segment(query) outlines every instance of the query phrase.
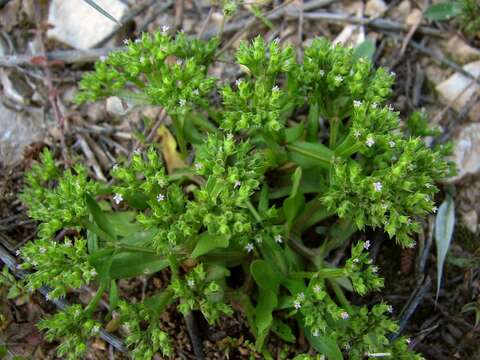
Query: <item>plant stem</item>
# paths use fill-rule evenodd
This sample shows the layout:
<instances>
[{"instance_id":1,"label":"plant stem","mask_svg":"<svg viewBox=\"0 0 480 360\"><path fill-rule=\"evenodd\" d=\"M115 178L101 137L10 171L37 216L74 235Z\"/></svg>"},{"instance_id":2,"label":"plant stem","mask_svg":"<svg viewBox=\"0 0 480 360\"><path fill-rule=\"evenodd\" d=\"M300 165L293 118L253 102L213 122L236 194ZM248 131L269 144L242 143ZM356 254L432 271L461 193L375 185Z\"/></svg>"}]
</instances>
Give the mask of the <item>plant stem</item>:
<instances>
[{"instance_id":1,"label":"plant stem","mask_svg":"<svg viewBox=\"0 0 480 360\"><path fill-rule=\"evenodd\" d=\"M350 303L349 302L345 296L343 292L343 291L335 280L329 280L328 282L330 285L336 296L338 300L350 314L353 310Z\"/></svg>"},{"instance_id":2,"label":"plant stem","mask_svg":"<svg viewBox=\"0 0 480 360\"><path fill-rule=\"evenodd\" d=\"M307 127L307 141L311 142L315 142L318 140L317 135L318 137L319 123L319 107L318 103L315 103L310 105L308 116Z\"/></svg>"},{"instance_id":3,"label":"plant stem","mask_svg":"<svg viewBox=\"0 0 480 360\"><path fill-rule=\"evenodd\" d=\"M107 282L105 281L101 281L98 289L95 296L94 297L90 302L85 309L86 313L93 314L100 301L102 296L106 289Z\"/></svg>"},{"instance_id":4,"label":"plant stem","mask_svg":"<svg viewBox=\"0 0 480 360\"><path fill-rule=\"evenodd\" d=\"M183 131L183 125L179 119L175 116L171 116L172 122L172 124L174 128L176 137L182 156L185 157L187 156L187 148Z\"/></svg>"},{"instance_id":5,"label":"plant stem","mask_svg":"<svg viewBox=\"0 0 480 360\"><path fill-rule=\"evenodd\" d=\"M340 123L339 119L337 117L333 117L330 123L329 144L330 149L335 149L338 135Z\"/></svg>"},{"instance_id":6,"label":"plant stem","mask_svg":"<svg viewBox=\"0 0 480 360\"><path fill-rule=\"evenodd\" d=\"M257 221L257 222L261 223L262 221L262 220L259 214L249 199L248 201L247 199L246 203L247 207L250 211L254 217Z\"/></svg>"}]
</instances>

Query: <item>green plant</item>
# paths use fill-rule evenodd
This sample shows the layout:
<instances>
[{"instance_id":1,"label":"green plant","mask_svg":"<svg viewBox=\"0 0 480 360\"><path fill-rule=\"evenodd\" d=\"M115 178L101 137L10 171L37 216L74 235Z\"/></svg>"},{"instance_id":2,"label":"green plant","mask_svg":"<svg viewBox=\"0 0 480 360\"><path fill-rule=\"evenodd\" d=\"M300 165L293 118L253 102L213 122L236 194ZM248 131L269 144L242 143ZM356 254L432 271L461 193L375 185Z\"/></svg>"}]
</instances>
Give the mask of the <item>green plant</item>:
<instances>
[{"instance_id":1,"label":"green plant","mask_svg":"<svg viewBox=\"0 0 480 360\"><path fill-rule=\"evenodd\" d=\"M480 0L459 0L457 1L436 3L428 7L425 13L425 17L430 20L441 21L448 20L455 18L461 30L465 32L466 35L472 36L476 35L480 30L480 20L478 16L480 12Z\"/></svg>"},{"instance_id":2,"label":"green plant","mask_svg":"<svg viewBox=\"0 0 480 360\"><path fill-rule=\"evenodd\" d=\"M103 292L109 292L111 310L117 312L126 341L136 359L151 358L157 350L168 356L173 351L159 320L160 313L173 303L184 316L198 309L211 324L233 313L232 302L240 305L255 339L255 349L268 359L272 358L264 344L272 333L287 342L295 342L295 332L303 332L319 357L298 354L297 358L360 359L366 354L404 359L422 358L409 350L405 337L390 343L387 336L399 329L391 318L392 307L382 302L371 306L350 304L347 293L362 295L382 289L383 281L369 256L370 241L359 241L359 232L368 227L382 229L403 246L412 246L422 217L434 211L435 182L449 174L450 166L443 158L448 148L429 149L415 133L427 130L420 114L413 115L406 130L400 127L399 114L387 103L395 77L382 68L374 70L369 60L354 57L353 50L332 45L324 39L315 39L298 63L293 47L281 47L277 41L267 44L260 38L241 45L235 58L245 74L232 85L208 76L208 67L214 62L218 40L203 43L180 34L173 38L161 32L128 44L128 48L96 63L95 70L80 82L79 103L116 95L166 108L183 158L193 159L192 164L169 174L155 145L134 153L130 161L120 160L111 173L114 181L109 185L88 179L86 170L79 165L62 173L55 166L51 152L43 152L41 164L32 167L23 196L31 217L40 221L39 239L23 247L24 268L35 270L26 281L30 290L45 285L52 287L52 298L88 283L98 284L97 294L84 310L77 305L41 323L49 337L70 336L59 351L73 357L82 353L97 326L92 317ZM172 282L161 291L137 305L118 298L117 279L154 273L168 267ZM333 250L352 240L353 244L343 263L334 267L329 261ZM74 239L53 240L55 233L65 228L77 230ZM232 272L243 274L244 281L228 286Z\"/></svg>"}]
</instances>

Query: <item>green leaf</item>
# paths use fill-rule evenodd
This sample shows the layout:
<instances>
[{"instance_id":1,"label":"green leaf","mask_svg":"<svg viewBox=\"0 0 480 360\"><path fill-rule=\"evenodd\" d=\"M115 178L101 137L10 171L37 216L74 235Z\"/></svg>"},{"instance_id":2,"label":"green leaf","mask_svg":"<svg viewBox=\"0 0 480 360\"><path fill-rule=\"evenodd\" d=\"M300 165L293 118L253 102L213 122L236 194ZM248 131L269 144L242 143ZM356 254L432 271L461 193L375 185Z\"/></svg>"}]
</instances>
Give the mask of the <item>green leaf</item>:
<instances>
[{"instance_id":1,"label":"green leaf","mask_svg":"<svg viewBox=\"0 0 480 360\"><path fill-rule=\"evenodd\" d=\"M7 295L7 299L14 299L18 297L21 293L20 289L15 285L14 285L10 287Z\"/></svg>"},{"instance_id":2,"label":"green leaf","mask_svg":"<svg viewBox=\"0 0 480 360\"><path fill-rule=\"evenodd\" d=\"M105 282L110 279L110 267L115 253L114 249L109 248L107 249L102 249L94 251L89 257L89 263L94 266L96 270L99 275L100 282Z\"/></svg>"},{"instance_id":3,"label":"green leaf","mask_svg":"<svg viewBox=\"0 0 480 360\"><path fill-rule=\"evenodd\" d=\"M441 281L443 274L443 269L445 260L451 241L453 233L455 220L455 209L454 202L451 196L448 196L440 206L435 221L435 236L437 251L437 286L436 299L438 299L439 292L441 285Z\"/></svg>"},{"instance_id":4,"label":"green leaf","mask_svg":"<svg viewBox=\"0 0 480 360\"><path fill-rule=\"evenodd\" d=\"M268 184L265 183L262 187L260 194L260 197L258 207L259 212L262 213L266 212L268 210L269 202L269 189Z\"/></svg>"},{"instance_id":5,"label":"green leaf","mask_svg":"<svg viewBox=\"0 0 480 360\"><path fill-rule=\"evenodd\" d=\"M127 278L142 275L152 274L161 270L168 266L168 260L158 255L152 254L134 252L122 252L115 254L112 258L112 263L110 267L110 277L113 279Z\"/></svg>"},{"instance_id":6,"label":"green leaf","mask_svg":"<svg viewBox=\"0 0 480 360\"><path fill-rule=\"evenodd\" d=\"M287 342L294 343L296 339L296 338L292 331L290 327L282 321L276 318L273 321L271 330L278 336L283 340Z\"/></svg>"},{"instance_id":7,"label":"green leaf","mask_svg":"<svg viewBox=\"0 0 480 360\"><path fill-rule=\"evenodd\" d=\"M104 9L94 1L92 0L84 0L84 1L98 12L110 20L114 22L118 25L122 25L119 21Z\"/></svg>"},{"instance_id":8,"label":"green leaf","mask_svg":"<svg viewBox=\"0 0 480 360\"><path fill-rule=\"evenodd\" d=\"M140 246L144 246L151 242L152 239L158 231L158 229L156 228L152 228L150 229L136 232L124 237L124 238L120 239L121 244Z\"/></svg>"},{"instance_id":9,"label":"green leaf","mask_svg":"<svg viewBox=\"0 0 480 360\"><path fill-rule=\"evenodd\" d=\"M285 141L288 143L292 143L298 140L303 134L305 130L304 124L303 123L299 123L298 125L291 127L285 129ZM318 123L318 118L317 121Z\"/></svg>"},{"instance_id":10,"label":"green leaf","mask_svg":"<svg viewBox=\"0 0 480 360\"><path fill-rule=\"evenodd\" d=\"M143 227L139 223L135 221L137 213L133 211L122 211L120 212L108 212L104 213L108 220L112 225L115 229L118 236L122 236L124 237L133 234L137 233L143 230Z\"/></svg>"},{"instance_id":11,"label":"green leaf","mask_svg":"<svg viewBox=\"0 0 480 360\"><path fill-rule=\"evenodd\" d=\"M88 194L86 194L86 201L87 207L91 214L95 223L99 226L98 227L111 237L114 241L116 238L116 234L115 229L109 221L107 217L95 200Z\"/></svg>"},{"instance_id":12,"label":"green leaf","mask_svg":"<svg viewBox=\"0 0 480 360\"><path fill-rule=\"evenodd\" d=\"M1 344L0 345L0 359L4 359L5 357L6 355L7 357L8 351L5 345Z\"/></svg>"},{"instance_id":13,"label":"green leaf","mask_svg":"<svg viewBox=\"0 0 480 360\"><path fill-rule=\"evenodd\" d=\"M201 235L200 235L199 239L191 255L194 258L201 256L215 249L220 248L224 248L228 247L229 243L229 239L224 236L212 236L206 233Z\"/></svg>"},{"instance_id":14,"label":"green leaf","mask_svg":"<svg viewBox=\"0 0 480 360\"><path fill-rule=\"evenodd\" d=\"M117 307L119 299L118 289L117 285L116 280L111 280L110 284L109 299L110 310L114 310Z\"/></svg>"},{"instance_id":15,"label":"green leaf","mask_svg":"<svg viewBox=\"0 0 480 360\"><path fill-rule=\"evenodd\" d=\"M321 354L325 355L328 360L342 360L344 359L339 347L335 340L328 336L313 336L308 328L307 329L302 322L301 326L311 346Z\"/></svg>"},{"instance_id":16,"label":"green leaf","mask_svg":"<svg viewBox=\"0 0 480 360\"><path fill-rule=\"evenodd\" d=\"M320 143L312 143L300 141L297 141L293 143L286 146L288 152L288 156L291 161L299 165L304 168L318 167L329 168L334 154L329 148L324 145Z\"/></svg>"},{"instance_id":17,"label":"green leaf","mask_svg":"<svg viewBox=\"0 0 480 360\"><path fill-rule=\"evenodd\" d=\"M434 21L442 21L447 20L460 14L462 9L460 2L446 2L442 3L438 3L430 5L427 9L424 14L425 18Z\"/></svg>"},{"instance_id":18,"label":"green leaf","mask_svg":"<svg viewBox=\"0 0 480 360\"><path fill-rule=\"evenodd\" d=\"M173 297L173 293L171 290L167 289L148 298L144 301L144 305L150 310L154 312L155 314L160 315L171 302L171 301Z\"/></svg>"},{"instance_id":19,"label":"green leaf","mask_svg":"<svg viewBox=\"0 0 480 360\"><path fill-rule=\"evenodd\" d=\"M371 39L367 39L364 41L355 48L353 56L357 59L362 58L366 58L370 61L372 61L374 56L376 47L375 46L375 41Z\"/></svg>"},{"instance_id":20,"label":"green leaf","mask_svg":"<svg viewBox=\"0 0 480 360\"><path fill-rule=\"evenodd\" d=\"M256 347L260 350L263 346L264 341L268 333L273 321L273 317L272 313L276 306L278 301L276 293L270 290L261 288L259 292L259 296L258 303L256 307L256 312L255 323L257 330L257 336Z\"/></svg>"},{"instance_id":21,"label":"green leaf","mask_svg":"<svg viewBox=\"0 0 480 360\"><path fill-rule=\"evenodd\" d=\"M296 216L301 212L305 204L303 193L300 189L300 184L302 176L302 167L297 167L297 168L292 176L292 190L290 196L284 201L283 205L283 209L287 222L287 229L289 233Z\"/></svg>"},{"instance_id":22,"label":"green leaf","mask_svg":"<svg viewBox=\"0 0 480 360\"><path fill-rule=\"evenodd\" d=\"M277 292L279 283L281 280L280 274L274 271L268 262L264 260L259 259L252 262L250 266L250 271L253 277L257 284L260 288L270 290L276 293Z\"/></svg>"}]
</instances>

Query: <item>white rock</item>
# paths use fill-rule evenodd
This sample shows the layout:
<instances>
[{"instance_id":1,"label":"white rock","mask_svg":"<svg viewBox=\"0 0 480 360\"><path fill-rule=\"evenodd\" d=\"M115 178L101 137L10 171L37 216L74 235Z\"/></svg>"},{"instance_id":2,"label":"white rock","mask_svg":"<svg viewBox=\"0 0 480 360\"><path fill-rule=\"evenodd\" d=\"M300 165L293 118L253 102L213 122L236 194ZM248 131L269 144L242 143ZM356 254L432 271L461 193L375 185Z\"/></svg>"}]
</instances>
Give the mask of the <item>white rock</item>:
<instances>
[{"instance_id":1,"label":"white rock","mask_svg":"<svg viewBox=\"0 0 480 360\"><path fill-rule=\"evenodd\" d=\"M102 40L114 29L117 24L100 13L83 0L52 0L50 6L49 11L48 22L55 27L48 31L47 35L72 47L80 49L87 49L94 46ZM95 0L97 4L101 7L119 21L128 9L127 5L121 1L117 0Z\"/></svg>"},{"instance_id":2,"label":"white rock","mask_svg":"<svg viewBox=\"0 0 480 360\"><path fill-rule=\"evenodd\" d=\"M438 92L442 101L446 104L450 104L458 111L464 107L475 93L480 90L480 86L471 79L459 73L455 73L450 77L448 79L437 85L436 89ZM463 66L463 69L477 78L480 74L480 61L476 61ZM480 120L480 104L477 104L470 112L470 117L475 121Z\"/></svg>"},{"instance_id":3,"label":"white rock","mask_svg":"<svg viewBox=\"0 0 480 360\"><path fill-rule=\"evenodd\" d=\"M30 114L16 112L6 107L0 101L0 162L6 165L12 165L22 160L25 147L34 142L40 141L44 139L45 130L43 120L43 116L40 110L31 109Z\"/></svg>"},{"instance_id":4,"label":"white rock","mask_svg":"<svg viewBox=\"0 0 480 360\"><path fill-rule=\"evenodd\" d=\"M379 14L387 9L387 7L386 3L382 0L370 0L366 3L365 10L365 15L370 16L374 16Z\"/></svg>"},{"instance_id":5,"label":"white rock","mask_svg":"<svg viewBox=\"0 0 480 360\"><path fill-rule=\"evenodd\" d=\"M127 101L123 101L119 97L115 96L111 96L106 99L106 111L111 115L120 117L125 115L131 111L133 107L133 104L131 104Z\"/></svg>"},{"instance_id":6,"label":"white rock","mask_svg":"<svg viewBox=\"0 0 480 360\"><path fill-rule=\"evenodd\" d=\"M480 123L474 123L465 126L454 140L454 149L453 160L457 167L457 174L454 178L448 179L448 182L453 182L458 180L469 174L474 174L480 171Z\"/></svg>"},{"instance_id":7,"label":"white rock","mask_svg":"<svg viewBox=\"0 0 480 360\"><path fill-rule=\"evenodd\" d=\"M446 40L441 41L440 43L444 51L458 63L463 64L474 61L480 59L480 50L473 47L469 45L462 39L459 36L455 35L450 38Z\"/></svg>"}]
</instances>

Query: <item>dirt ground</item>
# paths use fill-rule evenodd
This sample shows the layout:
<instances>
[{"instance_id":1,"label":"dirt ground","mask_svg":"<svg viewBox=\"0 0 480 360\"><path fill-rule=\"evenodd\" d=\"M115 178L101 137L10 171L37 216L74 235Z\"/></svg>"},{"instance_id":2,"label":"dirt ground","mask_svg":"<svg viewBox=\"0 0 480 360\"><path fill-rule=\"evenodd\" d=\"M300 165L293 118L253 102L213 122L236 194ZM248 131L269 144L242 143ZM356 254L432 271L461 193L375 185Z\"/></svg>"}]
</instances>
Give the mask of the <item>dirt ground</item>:
<instances>
[{"instance_id":1,"label":"dirt ground","mask_svg":"<svg viewBox=\"0 0 480 360\"><path fill-rule=\"evenodd\" d=\"M422 15L431 1L403 0L336 1L320 0L267 1L250 1L258 7L265 18L256 17L250 4L240 6L235 14L225 22L222 39L225 61L215 65L215 75L233 81L238 73L229 64L240 40L250 39L259 34L270 40L278 37L282 43L293 43L300 49L318 35L354 47L369 38L375 42L374 62L376 66L385 66L396 73L394 104L404 117L422 106L428 112L433 125L441 126L443 133L435 141L442 143L451 141L464 151L454 156L460 170L457 178L442 185L443 189L437 200L440 205L447 193L454 194L456 225L439 295L436 302L437 280L436 248L433 233L434 216L426 220L415 249L403 250L377 232L366 233L375 239L377 260L387 287L381 292L361 301L375 302L383 298L393 305L403 333L410 336L415 350L432 360L463 359L480 359L480 330L475 318L480 316L480 245L478 233L478 217L480 213L480 178L478 171L480 144L478 85L464 75L473 85L456 97L444 95L445 82L465 65L480 61L480 33L468 36L461 33L455 20L444 22L431 22ZM78 13L70 26L70 39L62 38L67 30L60 25L52 32L52 11L63 7L59 1L0 0L0 243L13 257L18 248L36 236L36 224L29 219L18 195L22 187L24 172L45 146L53 148L60 164L86 163L93 177L103 179L117 157L128 154L138 146L138 133L153 141L159 141L153 126L162 115L161 109L150 107L139 108L113 100L79 106L72 103L78 81L84 72L91 70L93 61L128 39L135 39L143 31L153 32L163 25L205 38L216 35L222 23L222 11L205 0L154 1L150 0L117 0L122 24L91 35L88 31L88 12L103 17L87 6L86 14ZM16 355L32 359L55 359L55 344L46 342L35 325L38 319L54 312L57 307L38 293L28 295L19 290L19 297L8 299L9 286L5 283L0 289L0 344L6 345L8 360ZM233 359L262 358L252 350L253 338L244 319L238 314L212 329L198 319L206 359ZM174 311L168 311L161 317L175 342L176 359L194 359L184 320ZM161 274L119 282L123 296L140 298L160 287L168 274ZM88 359L126 359L105 340L98 339L91 344ZM89 302L93 289L82 289L67 296L67 301ZM277 354L290 352L273 336L268 344ZM95 46L87 46L89 36L100 36ZM300 338L296 346L305 350L306 342ZM469 67L473 74L478 65ZM467 92L469 97L459 101Z\"/></svg>"}]
</instances>

